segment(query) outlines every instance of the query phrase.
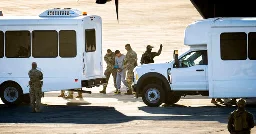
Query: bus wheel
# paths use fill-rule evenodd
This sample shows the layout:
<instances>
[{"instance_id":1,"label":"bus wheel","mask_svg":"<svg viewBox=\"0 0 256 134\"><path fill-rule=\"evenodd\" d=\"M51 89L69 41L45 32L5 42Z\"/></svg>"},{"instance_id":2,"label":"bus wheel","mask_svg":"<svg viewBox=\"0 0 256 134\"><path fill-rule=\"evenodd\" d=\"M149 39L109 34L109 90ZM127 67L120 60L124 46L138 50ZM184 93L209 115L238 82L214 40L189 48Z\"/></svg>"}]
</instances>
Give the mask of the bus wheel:
<instances>
[{"instance_id":1,"label":"bus wheel","mask_svg":"<svg viewBox=\"0 0 256 134\"><path fill-rule=\"evenodd\" d=\"M142 98L144 103L148 106L153 107L157 107L161 105L163 103L164 99L164 93L165 95L163 88L160 86L156 84L150 84L148 85L144 88Z\"/></svg>"},{"instance_id":2,"label":"bus wheel","mask_svg":"<svg viewBox=\"0 0 256 134\"><path fill-rule=\"evenodd\" d=\"M18 84L14 83L8 83L4 84L1 88L1 99L3 102L4 103L11 106L20 104L21 103L23 94L22 91L21 87Z\"/></svg>"}]
</instances>

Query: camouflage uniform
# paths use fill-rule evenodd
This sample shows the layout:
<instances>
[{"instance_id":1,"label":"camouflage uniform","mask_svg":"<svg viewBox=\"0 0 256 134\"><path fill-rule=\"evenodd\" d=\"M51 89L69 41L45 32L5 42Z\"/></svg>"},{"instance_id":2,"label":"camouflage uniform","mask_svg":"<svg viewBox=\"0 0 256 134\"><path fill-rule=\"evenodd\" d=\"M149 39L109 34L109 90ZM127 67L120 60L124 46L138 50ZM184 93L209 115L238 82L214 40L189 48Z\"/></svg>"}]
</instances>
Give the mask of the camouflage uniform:
<instances>
[{"instance_id":1,"label":"camouflage uniform","mask_svg":"<svg viewBox=\"0 0 256 134\"><path fill-rule=\"evenodd\" d=\"M128 92L131 92L132 91L132 87L131 87L133 79L133 70L137 65L137 56L136 52L131 49L129 51L128 49L126 56L124 60L124 69L127 70L126 83L127 81L128 89L129 89Z\"/></svg>"},{"instance_id":2,"label":"camouflage uniform","mask_svg":"<svg viewBox=\"0 0 256 134\"><path fill-rule=\"evenodd\" d=\"M161 53L162 49L162 45L160 45L160 50L159 48L158 52L151 52L151 51L153 47L153 46L148 45L147 47L147 51L143 53L143 54L141 58L141 62L139 63L143 64L154 63L154 60L153 60L155 56L159 56Z\"/></svg>"},{"instance_id":3,"label":"camouflage uniform","mask_svg":"<svg viewBox=\"0 0 256 134\"><path fill-rule=\"evenodd\" d=\"M33 113L35 111L39 111L40 109L41 100L42 94L42 84L41 80L43 79L43 76L42 72L36 69L31 69L28 74L30 79L29 83L30 87L30 100Z\"/></svg>"},{"instance_id":4,"label":"camouflage uniform","mask_svg":"<svg viewBox=\"0 0 256 134\"><path fill-rule=\"evenodd\" d=\"M115 61L115 55L113 51L111 54L106 54L104 57L105 62L107 63L107 67L104 73L104 74L106 77L106 81L107 83L103 85L103 91L106 91L107 86L111 73L112 75L115 89L116 87L116 77L117 71L118 70L114 69Z\"/></svg>"},{"instance_id":5,"label":"camouflage uniform","mask_svg":"<svg viewBox=\"0 0 256 134\"><path fill-rule=\"evenodd\" d=\"M251 128L253 128L255 123L254 124L254 119L253 114L245 110L245 107L246 103L244 99L240 99L237 103L237 110L235 110L229 115L228 122L228 127L227 125L228 131L232 134L250 134Z\"/></svg>"}]
</instances>

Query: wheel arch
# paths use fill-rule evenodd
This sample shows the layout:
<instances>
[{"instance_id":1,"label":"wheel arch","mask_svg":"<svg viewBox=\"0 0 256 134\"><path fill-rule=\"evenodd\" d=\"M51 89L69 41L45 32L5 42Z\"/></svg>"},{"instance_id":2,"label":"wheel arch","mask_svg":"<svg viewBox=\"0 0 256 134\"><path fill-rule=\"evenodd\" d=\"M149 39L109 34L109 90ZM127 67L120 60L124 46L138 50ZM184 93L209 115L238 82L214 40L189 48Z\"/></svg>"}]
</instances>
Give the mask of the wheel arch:
<instances>
[{"instance_id":1,"label":"wheel arch","mask_svg":"<svg viewBox=\"0 0 256 134\"><path fill-rule=\"evenodd\" d=\"M164 91L171 91L171 88L169 83L165 76L159 73L155 72L151 72L147 73L140 77L137 83L138 88L139 90L139 94L141 94L143 89L143 85L145 85L149 83L155 83L159 84L163 87Z\"/></svg>"},{"instance_id":2,"label":"wheel arch","mask_svg":"<svg viewBox=\"0 0 256 134\"><path fill-rule=\"evenodd\" d=\"M0 85L0 95L3 93L1 92L3 89L4 85L9 84L14 84L17 85L21 90L23 95L23 90L21 86L19 86L21 85L16 82L11 80L9 80L2 82Z\"/></svg>"}]
</instances>

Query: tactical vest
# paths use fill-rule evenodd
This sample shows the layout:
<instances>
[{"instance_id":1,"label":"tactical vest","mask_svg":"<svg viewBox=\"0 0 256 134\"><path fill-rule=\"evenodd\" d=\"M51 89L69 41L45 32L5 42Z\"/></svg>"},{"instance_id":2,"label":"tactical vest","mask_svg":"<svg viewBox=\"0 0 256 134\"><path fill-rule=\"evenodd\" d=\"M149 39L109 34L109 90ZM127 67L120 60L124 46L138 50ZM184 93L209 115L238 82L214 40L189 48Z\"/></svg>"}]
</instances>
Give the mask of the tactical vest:
<instances>
[{"instance_id":1,"label":"tactical vest","mask_svg":"<svg viewBox=\"0 0 256 134\"><path fill-rule=\"evenodd\" d=\"M154 61L151 55L149 54L151 53L146 52L141 56L143 56L143 60L144 64L153 63L154 63Z\"/></svg>"},{"instance_id":2,"label":"tactical vest","mask_svg":"<svg viewBox=\"0 0 256 134\"><path fill-rule=\"evenodd\" d=\"M248 128L247 117L247 113L246 111L242 112L238 112L237 110L235 111L234 112L234 118L233 116L234 120L234 125L235 131L240 131L244 129L247 129Z\"/></svg>"}]
</instances>

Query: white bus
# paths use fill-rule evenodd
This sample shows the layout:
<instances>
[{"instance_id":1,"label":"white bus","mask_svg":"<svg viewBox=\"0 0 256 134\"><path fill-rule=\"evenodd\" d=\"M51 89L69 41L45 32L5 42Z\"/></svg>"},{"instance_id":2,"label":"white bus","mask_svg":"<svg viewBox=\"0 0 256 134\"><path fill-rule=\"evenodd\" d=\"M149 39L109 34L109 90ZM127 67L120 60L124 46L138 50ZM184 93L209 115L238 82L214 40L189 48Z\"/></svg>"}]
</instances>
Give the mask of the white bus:
<instances>
[{"instance_id":1,"label":"white bus","mask_svg":"<svg viewBox=\"0 0 256 134\"><path fill-rule=\"evenodd\" d=\"M94 15L89 15L85 12L81 12L77 10L68 8L61 9L59 8L53 8L45 11L38 16L1 16L0 19L0 93L2 101L6 104L11 105L16 105L23 101L23 99L28 97L29 90L28 81L29 81L28 72L31 68L31 63L36 61L44 76L42 90L44 91L42 92L75 89L84 87L89 88L102 85L105 81L105 76L103 75L102 56L102 22L101 17Z\"/></svg>"},{"instance_id":2,"label":"white bus","mask_svg":"<svg viewBox=\"0 0 256 134\"><path fill-rule=\"evenodd\" d=\"M211 18L198 21L189 25L185 31L184 44L190 47L188 51L178 57L178 50L174 51L174 60L167 63L142 65L135 68L134 71L134 81L133 86L136 91L137 97L142 97L145 104L149 106L158 106L162 103L171 104L178 102L181 96L190 95L196 95L200 94L212 98L256 98L256 31L256 17L250 17L245 18L237 17L230 17L228 18Z\"/></svg>"}]
</instances>

